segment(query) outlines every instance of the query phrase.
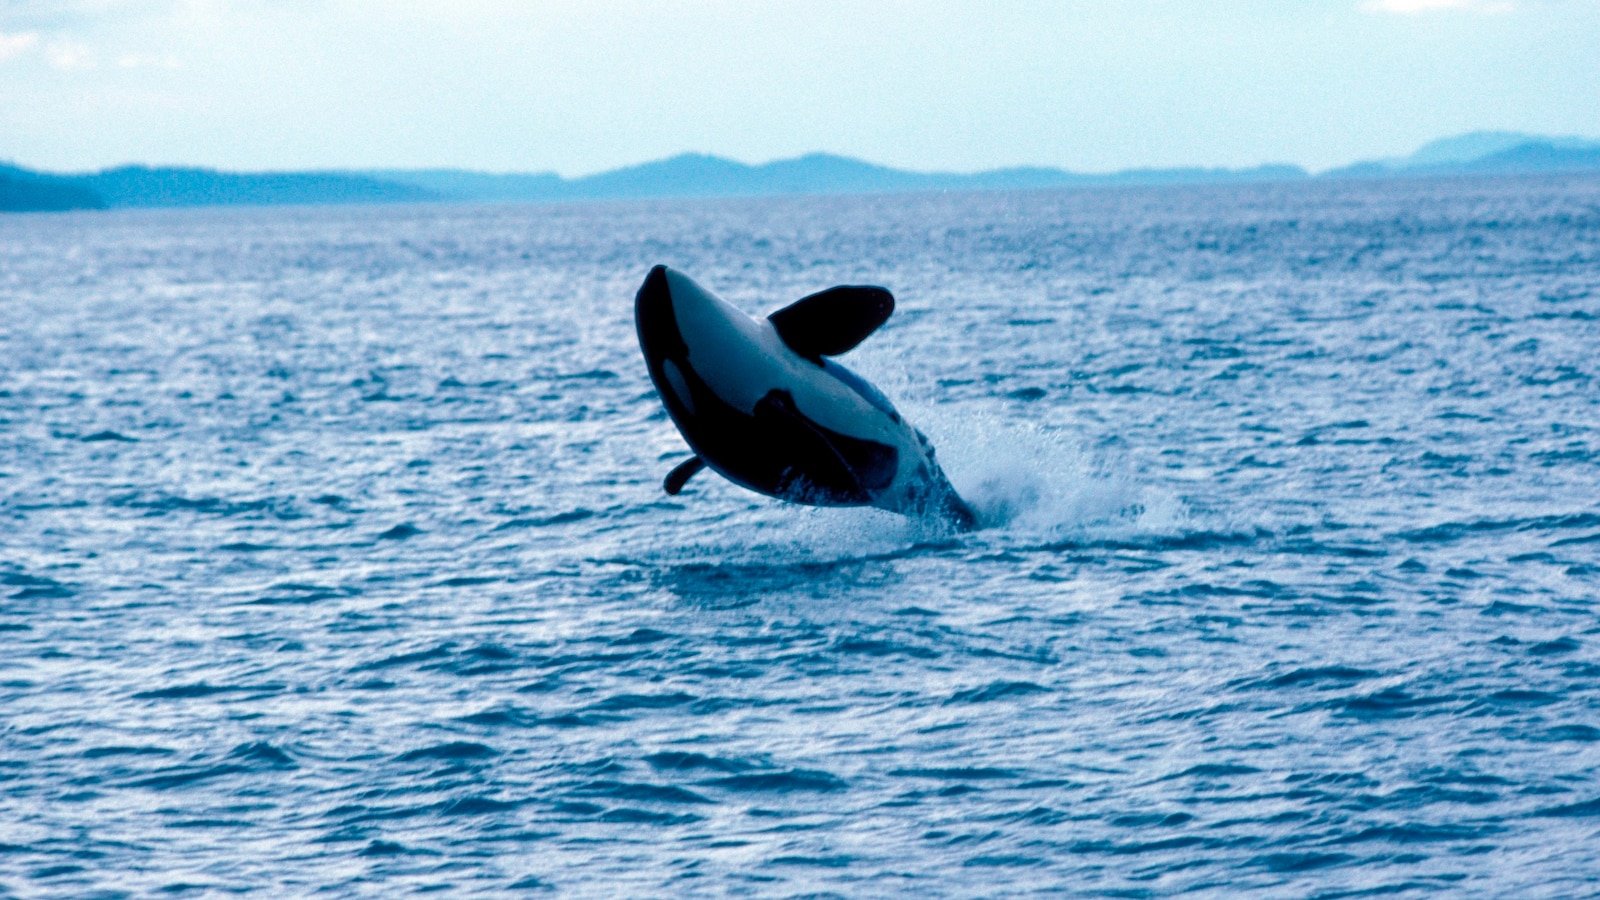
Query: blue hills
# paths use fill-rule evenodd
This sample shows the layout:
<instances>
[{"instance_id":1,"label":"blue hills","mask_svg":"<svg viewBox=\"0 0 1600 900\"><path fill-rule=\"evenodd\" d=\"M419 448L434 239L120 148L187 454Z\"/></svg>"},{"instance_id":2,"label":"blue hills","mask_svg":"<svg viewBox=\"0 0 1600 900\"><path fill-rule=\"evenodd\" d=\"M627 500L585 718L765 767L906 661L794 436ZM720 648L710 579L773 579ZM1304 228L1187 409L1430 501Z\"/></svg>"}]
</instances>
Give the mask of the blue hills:
<instances>
[{"instance_id":1,"label":"blue hills","mask_svg":"<svg viewBox=\"0 0 1600 900\"><path fill-rule=\"evenodd\" d=\"M717 197L1062 187L1080 185L1229 180L1259 180L1306 177L1305 171L1295 166L1264 166L1246 170L1206 169L1133 170L1109 175L1078 174L1056 169L1020 167L965 174L916 172L886 167L843 156L816 153L754 166L715 156L692 153L567 180L552 173L496 175L456 170L377 170L361 173L369 177L422 188L445 198L487 201L524 200L576 200L666 197Z\"/></svg>"},{"instance_id":2,"label":"blue hills","mask_svg":"<svg viewBox=\"0 0 1600 900\"><path fill-rule=\"evenodd\" d=\"M1341 178L1427 177L1474 174L1499 175L1600 171L1600 141L1571 137L1551 137L1511 132L1477 132L1432 142L1407 157L1363 162L1315 175L1293 165L1265 165L1246 169L1208 168L1133 169L1100 175L1043 167L1015 167L972 173L919 172L892 168L842 156L819 153L754 165L705 154L685 154L572 179L546 172L499 174L457 169L383 169L348 171L237 173L198 168L125 166L87 174L53 174L0 164L0 211L227 205L553 201L649 198L720 197L930 191L1039 189L1125 185L1189 184Z\"/></svg>"},{"instance_id":3,"label":"blue hills","mask_svg":"<svg viewBox=\"0 0 1600 900\"><path fill-rule=\"evenodd\" d=\"M98 193L73 178L48 175L12 166L0 164L0 212L31 211L60 211L78 209L98 209L106 207L106 202Z\"/></svg>"},{"instance_id":4,"label":"blue hills","mask_svg":"<svg viewBox=\"0 0 1600 900\"><path fill-rule=\"evenodd\" d=\"M1187 169L1131 170L1104 175L1075 173L1046 167L1011 167L969 174L911 172L877 165L850 158L818 153L756 166L737 165L725 187L734 187L737 180L763 187L762 194L883 192L925 190L993 190L1061 187L1081 185L1227 180L1269 180L1305 177L1305 171L1297 166L1272 165L1243 169ZM668 174L679 157L661 162L655 172ZM635 177L652 175L648 166L635 167ZM596 177L620 174L630 170L621 170Z\"/></svg>"},{"instance_id":5,"label":"blue hills","mask_svg":"<svg viewBox=\"0 0 1600 900\"><path fill-rule=\"evenodd\" d=\"M284 173L231 173L199 168L125 166L85 175L56 175L0 164L0 211L46 211L124 207L159 207L343 203L418 202L441 198L417 186L342 173L324 172Z\"/></svg>"},{"instance_id":6,"label":"blue hills","mask_svg":"<svg viewBox=\"0 0 1600 900\"><path fill-rule=\"evenodd\" d=\"M1429 142L1408 157L1362 162L1323 173L1323 177L1374 177L1470 174L1524 174L1591 171L1600 170L1600 141L1577 137L1553 137L1501 131L1480 131Z\"/></svg>"}]
</instances>

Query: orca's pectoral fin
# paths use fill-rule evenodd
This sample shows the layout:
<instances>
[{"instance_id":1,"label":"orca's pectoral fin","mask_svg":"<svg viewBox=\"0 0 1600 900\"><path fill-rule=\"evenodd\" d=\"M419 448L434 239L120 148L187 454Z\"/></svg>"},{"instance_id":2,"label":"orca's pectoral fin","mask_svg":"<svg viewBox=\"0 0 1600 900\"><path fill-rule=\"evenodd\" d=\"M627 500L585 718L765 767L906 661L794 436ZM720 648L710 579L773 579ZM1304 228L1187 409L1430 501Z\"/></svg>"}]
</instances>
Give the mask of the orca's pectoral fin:
<instances>
[{"instance_id":1,"label":"orca's pectoral fin","mask_svg":"<svg viewBox=\"0 0 1600 900\"><path fill-rule=\"evenodd\" d=\"M894 300L889 291L881 287L844 285L831 288L809 295L770 315L769 319L786 345L800 355L814 359L823 356L836 356L848 352L884 323L894 311Z\"/></svg>"},{"instance_id":2,"label":"orca's pectoral fin","mask_svg":"<svg viewBox=\"0 0 1600 900\"><path fill-rule=\"evenodd\" d=\"M704 468L705 462L698 456L694 456L675 467L668 473L663 482L663 488L668 495L676 495L680 493L688 481L696 474Z\"/></svg>"}]
</instances>

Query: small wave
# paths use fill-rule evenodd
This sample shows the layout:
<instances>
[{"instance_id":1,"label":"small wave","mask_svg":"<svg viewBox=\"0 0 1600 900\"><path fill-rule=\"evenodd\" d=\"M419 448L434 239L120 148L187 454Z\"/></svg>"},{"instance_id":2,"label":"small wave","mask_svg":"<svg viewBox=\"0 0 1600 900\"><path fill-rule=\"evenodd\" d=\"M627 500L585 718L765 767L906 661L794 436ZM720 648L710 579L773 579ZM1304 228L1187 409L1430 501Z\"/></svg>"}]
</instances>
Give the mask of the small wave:
<instances>
[{"instance_id":1,"label":"small wave","mask_svg":"<svg viewBox=\"0 0 1600 900\"><path fill-rule=\"evenodd\" d=\"M1007 698L1045 693L1049 693L1048 689L1034 683L1025 681L996 681L980 687L956 691L944 702L951 704L988 703Z\"/></svg>"},{"instance_id":2,"label":"small wave","mask_svg":"<svg viewBox=\"0 0 1600 900\"><path fill-rule=\"evenodd\" d=\"M1044 806L1037 806L1024 811L1005 815L1003 820L1025 825L1046 827L1058 825L1071 821L1074 816L1066 811Z\"/></svg>"},{"instance_id":3,"label":"small wave","mask_svg":"<svg viewBox=\"0 0 1600 900\"><path fill-rule=\"evenodd\" d=\"M638 628L623 636L609 640L607 643L612 646L634 646L654 643L669 639L673 636L657 629L647 628Z\"/></svg>"},{"instance_id":4,"label":"small wave","mask_svg":"<svg viewBox=\"0 0 1600 900\"><path fill-rule=\"evenodd\" d=\"M697 699L692 695L682 692L662 694L620 694L605 698L589 706L588 710L600 712L618 712L636 710L663 709L679 706L693 702Z\"/></svg>"},{"instance_id":5,"label":"small wave","mask_svg":"<svg viewBox=\"0 0 1600 900\"><path fill-rule=\"evenodd\" d=\"M1481 610L1480 615L1488 617L1499 617L1526 614L1538 613L1543 611L1543 607L1530 604L1521 604L1504 600L1495 600Z\"/></svg>"},{"instance_id":6,"label":"small wave","mask_svg":"<svg viewBox=\"0 0 1600 900\"><path fill-rule=\"evenodd\" d=\"M118 756L170 756L177 752L169 748L156 746L127 746L115 745L113 746L95 747L84 750L81 755L86 759L95 759Z\"/></svg>"},{"instance_id":7,"label":"small wave","mask_svg":"<svg viewBox=\"0 0 1600 900\"><path fill-rule=\"evenodd\" d=\"M484 744L472 742L457 741L443 743L415 749L398 755L395 759L402 762L435 760L444 761L453 761L483 759L498 756L498 751Z\"/></svg>"},{"instance_id":8,"label":"small wave","mask_svg":"<svg viewBox=\"0 0 1600 900\"><path fill-rule=\"evenodd\" d=\"M239 745L230 752L227 758L247 764L254 768L293 769L299 766L287 752L268 742L256 741Z\"/></svg>"},{"instance_id":9,"label":"small wave","mask_svg":"<svg viewBox=\"0 0 1600 900\"><path fill-rule=\"evenodd\" d=\"M1593 726L1578 724L1569 724L1552 727L1541 734L1535 735L1533 739L1550 742L1572 742L1589 743L1600 742L1600 729Z\"/></svg>"},{"instance_id":10,"label":"small wave","mask_svg":"<svg viewBox=\"0 0 1600 900\"><path fill-rule=\"evenodd\" d=\"M419 852L408 848L396 842L383 840L373 840L361 850L357 854L362 857L386 857L412 855ZM435 852L427 855L437 855Z\"/></svg>"},{"instance_id":11,"label":"small wave","mask_svg":"<svg viewBox=\"0 0 1600 900\"><path fill-rule=\"evenodd\" d=\"M1153 827L1174 827L1193 821L1195 817L1191 814L1179 812L1170 813L1154 812L1134 813L1119 815L1109 819L1109 824L1117 827L1145 829Z\"/></svg>"},{"instance_id":12,"label":"small wave","mask_svg":"<svg viewBox=\"0 0 1600 900\"><path fill-rule=\"evenodd\" d=\"M941 655L938 651L926 647L889 640L852 636L847 636L836 641L830 649L838 653L871 657L904 657L918 659L935 659Z\"/></svg>"},{"instance_id":13,"label":"small wave","mask_svg":"<svg viewBox=\"0 0 1600 900\"><path fill-rule=\"evenodd\" d=\"M1528 648L1528 656L1533 657L1556 657L1565 653L1570 653L1582 648L1582 644L1571 637L1558 637L1552 641L1542 641Z\"/></svg>"},{"instance_id":14,"label":"small wave","mask_svg":"<svg viewBox=\"0 0 1600 900\"><path fill-rule=\"evenodd\" d=\"M636 802L652 802L674 804L710 804L714 802L708 797L680 787L668 785L658 785L643 783L602 780L587 783L572 790L572 794L583 796L597 796Z\"/></svg>"},{"instance_id":15,"label":"small wave","mask_svg":"<svg viewBox=\"0 0 1600 900\"><path fill-rule=\"evenodd\" d=\"M455 576L436 582L437 586L444 587L470 587L501 582L504 578L496 576Z\"/></svg>"},{"instance_id":16,"label":"small wave","mask_svg":"<svg viewBox=\"0 0 1600 900\"><path fill-rule=\"evenodd\" d=\"M687 824L703 821L703 816L685 813L675 814L651 810L623 807L604 811L599 817L601 821L628 824L661 825L661 826Z\"/></svg>"},{"instance_id":17,"label":"small wave","mask_svg":"<svg viewBox=\"0 0 1600 900\"><path fill-rule=\"evenodd\" d=\"M1563 697L1544 691L1517 689L1509 689L1494 692L1469 706L1464 712L1468 714L1543 707L1560 702Z\"/></svg>"},{"instance_id":18,"label":"small wave","mask_svg":"<svg viewBox=\"0 0 1600 900\"><path fill-rule=\"evenodd\" d=\"M785 855L775 857L768 861L767 865L782 866L814 867L834 869L846 868L854 862L854 858L848 855L820 856Z\"/></svg>"},{"instance_id":19,"label":"small wave","mask_svg":"<svg viewBox=\"0 0 1600 900\"><path fill-rule=\"evenodd\" d=\"M1192 530L1170 535L1157 534L1110 537L1086 533L1033 545L1022 545L1019 549L1056 552L1097 551L1206 551L1232 547L1244 547L1274 537L1272 532L1260 528L1249 531L1228 531Z\"/></svg>"},{"instance_id":20,"label":"small wave","mask_svg":"<svg viewBox=\"0 0 1600 900\"><path fill-rule=\"evenodd\" d=\"M268 498L245 500L220 497L193 497L159 492L126 494L111 498L110 505L116 507L143 510L153 517L176 512L188 512L225 517L252 517L264 514L273 518L286 521L302 518L303 514L296 510L289 500L282 498Z\"/></svg>"},{"instance_id":21,"label":"small wave","mask_svg":"<svg viewBox=\"0 0 1600 900\"><path fill-rule=\"evenodd\" d=\"M1339 557L1347 559L1379 559L1389 555L1389 550L1377 544L1365 545L1353 543L1339 543L1310 539L1298 539L1283 542L1279 547L1279 552L1321 557Z\"/></svg>"},{"instance_id":22,"label":"small wave","mask_svg":"<svg viewBox=\"0 0 1600 900\"><path fill-rule=\"evenodd\" d=\"M1305 852L1281 852L1264 854L1247 861L1246 866L1264 868L1271 872L1294 873L1318 870L1346 864L1354 861L1358 858L1351 854L1303 851Z\"/></svg>"},{"instance_id":23,"label":"small wave","mask_svg":"<svg viewBox=\"0 0 1600 900\"><path fill-rule=\"evenodd\" d=\"M359 803L352 803L334 807L326 811L323 816L343 823L346 827L345 832L363 822L376 822L415 818L436 813L441 809L441 803L382 806L371 806Z\"/></svg>"},{"instance_id":24,"label":"small wave","mask_svg":"<svg viewBox=\"0 0 1600 900\"><path fill-rule=\"evenodd\" d=\"M963 863L963 867L1004 867L1009 868L1042 866L1046 864L1045 858L1020 854L982 854L966 859Z\"/></svg>"},{"instance_id":25,"label":"small wave","mask_svg":"<svg viewBox=\"0 0 1600 900\"><path fill-rule=\"evenodd\" d=\"M514 518L497 525L494 530L499 531L529 528L544 528L570 524L589 519L597 515L596 511L585 508L578 508L548 516L533 518Z\"/></svg>"},{"instance_id":26,"label":"small wave","mask_svg":"<svg viewBox=\"0 0 1600 900\"><path fill-rule=\"evenodd\" d=\"M1233 776L1258 774L1262 770L1252 766L1241 764L1198 764L1174 773L1162 776L1158 781L1164 781L1190 778L1207 779L1225 779Z\"/></svg>"},{"instance_id":27,"label":"small wave","mask_svg":"<svg viewBox=\"0 0 1600 900\"><path fill-rule=\"evenodd\" d=\"M450 656L454 650L454 644L444 643L427 649L398 654L355 666L349 671L359 672L397 667L430 661Z\"/></svg>"},{"instance_id":28,"label":"small wave","mask_svg":"<svg viewBox=\"0 0 1600 900\"><path fill-rule=\"evenodd\" d=\"M1600 531L1592 534L1574 537L1564 538L1553 541L1550 545L1551 548L1585 544L1600 543Z\"/></svg>"},{"instance_id":29,"label":"small wave","mask_svg":"<svg viewBox=\"0 0 1600 900\"><path fill-rule=\"evenodd\" d=\"M552 381L577 380L612 380L619 377L616 372L606 369L592 369L575 372L548 374L542 377Z\"/></svg>"},{"instance_id":30,"label":"small wave","mask_svg":"<svg viewBox=\"0 0 1600 900\"><path fill-rule=\"evenodd\" d=\"M488 643L475 646L435 665L424 666L425 669L436 669L465 676L485 675L517 670L523 667L523 663L515 652L497 644Z\"/></svg>"},{"instance_id":31,"label":"small wave","mask_svg":"<svg viewBox=\"0 0 1600 900\"><path fill-rule=\"evenodd\" d=\"M643 761L657 770L672 771L688 771L699 770L730 773L744 772L765 767L761 763L746 760L715 757L700 753L684 751L664 751L643 756Z\"/></svg>"},{"instance_id":32,"label":"small wave","mask_svg":"<svg viewBox=\"0 0 1600 900\"><path fill-rule=\"evenodd\" d=\"M1573 514L1500 519L1479 519L1461 522L1446 522L1424 528L1397 532L1392 537L1411 543L1448 543L1472 536L1510 532L1560 531L1600 527L1600 513L1578 513Z\"/></svg>"},{"instance_id":33,"label":"small wave","mask_svg":"<svg viewBox=\"0 0 1600 900\"><path fill-rule=\"evenodd\" d=\"M307 605L328 600L353 596L359 592L356 588L289 582L271 586L273 592L249 601L250 605L271 606L288 606Z\"/></svg>"},{"instance_id":34,"label":"small wave","mask_svg":"<svg viewBox=\"0 0 1600 900\"><path fill-rule=\"evenodd\" d=\"M448 817L491 815L512 810L522 805L522 801L504 800L481 796L467 796L448 802L440 811L440 815Z\"/></svg>"},{"instance_id":35,"label":"small wave","mask_svg":"<svg viewBox=\"0 0 1600 900\"><path fill-rule=\"evenodd\" d=\"M50 599L68 599L74 596L76 592L66 584L47 577L35 576L14 572L0 576L0 584L20 588L9 595L11 600Z\"/></svg>"},{"instance_id":36,"label":"small wave","mask_svg":"<svg viewBox=\"0 0 1600 900\"><path fill-rule=\"evenodd\" d=\"M533 711L512 705L497 705L497 706L457 717L455 721L472 725L496 728L506 727L515 728L533 728L545 723L544 719Z\"/></svg>"},{"instance_id":37,"label":"small wave","mask_svg":"<svg viewBox=\"0 0 1600 900\"><path fill-rule=\"evenodd\" d=\"M86 443L97 442L122 442L129 443L138 442L138 439L113 430L102 430L79 438L79 440Z\"/></svg>"},{"instance_id":38,"label":"small wave","mask_svg":"<svg viewBox=\"0 0 1600 900\"><path fill-rule=\"evenodd\" d=\"M235 774L251 771L251 767L235 763L224 763L215 765L195 767L174 767L127 783L127 787L157 790L166 790L185 787L200 782Z\"/></svg>"},{"instance_id":39,"label":"small wave","mask_svg":"<svg viewBox=\"0 0 1600 900\"><path fill-rule=\"evenodd\" d=\"M1431 695L1419 695L1396 686L1353 698L1332 701L1337 712L1355 718L1364 720L1409 718L1421 714L1430 708L1453 702L1456 698Z\"/></svg>"},{"instance_id":40,"label":"small wave","mask_svg":"<svg viewBox=\"0 0 1600 900\"><path fill-rule=\"evenodd\" d=\"M701 782L705 785L740 792L770 792L785 793L799 791L827 792L845 790L849 786L842 778L820 770L793 769L779 772L757 772L734 775Z\"/></svg>"},{"instance_id":41,"label":"small wave","mask_svg":"<svg viewBox=\"0 0 1600 900\"><path fill-rule=\"evenodd\" d=\"M1410 844L1478 840L1502 830L1499 826L1487 823L1471 825L1450 825L1423 823L1403 823L1368 827L1349 834L1336 836L1327 843L1337 845L1363 843L1375 841L1397 844Z\"/></svg>"},{"instance_id":42,"label":"small wave","mask_svg":"<svg viewBox=\"0 0 1600 900\"><path fill-rule=\"evenodd\" d=\"M949 781L962 781L1014 779L1020 777L1019 773L1009 769L986 767L955 767L949 768L922 767L896 769L889 772L891 776Z\"/></svg>"},{"instance_id":43,"label":"small wave","mask_svg":"<svg viewBox=\"0 0 1600 900\"><path fill-rule=\"evenodd\" d=\"M423 533L422 528L407 522L398 524L377 535L377 539L395 541L406 540Z\"/></svg>"},{"instance_id":44,"label":"small wave","mask_svg":"<svg viewBox=\"0 0 1600 900\"><path fill-rule=\"evenodd\" d=\"M1144 841L1116 842L1101 840L1075 842L1068 848L1071 852L1083 854L1104 854L1114 856L1132 856L1171 850L1179 850L1199 846L1216 846L1219 841L1211 841L1191 835Z\"/></svg>"},{"instance_id":45,"label":"small wave","mask_svg":"<svg viewBox=\"0 0 1600 900\"><path fill-rule=\"evenodd\" d=\"M133 699L185 699L200 698L223 694L243 693L272 694L285 690L286 686L281 683L270 683L254 685L216 685L206 682L193 683L137 692L132 695Z\"/></svg>"},{"instance_id":46,"label":"small wave","mask_svg":"<svg viewBox=\"0 0 1600 900\"><path fill-rule=\"evenodd\" d=\"M1253 679L1240 683L1239 687L1245 689L1277 689L1306 687L1327 689L1345 687L1380 676L1376 671L1346 666L1303 667L1278 675Z\"/></svg>"}]
</instances>

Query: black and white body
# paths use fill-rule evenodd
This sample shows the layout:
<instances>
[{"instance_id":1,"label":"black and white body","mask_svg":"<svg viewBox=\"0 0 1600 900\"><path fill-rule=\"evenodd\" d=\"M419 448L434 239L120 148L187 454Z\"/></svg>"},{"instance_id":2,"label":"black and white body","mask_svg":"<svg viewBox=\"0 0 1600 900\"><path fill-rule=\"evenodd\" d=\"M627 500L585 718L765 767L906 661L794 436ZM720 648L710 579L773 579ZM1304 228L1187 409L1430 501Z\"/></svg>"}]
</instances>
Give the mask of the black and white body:
<instances>
[{"instance_id":1,"label":"black and white body","mask_svg":"<svg viewBox=\"0 0 1600 900\"><path fill-rule=\"evenodd\" d=\"M881 325L893 311L893 296L881 287L839 286L806 297L762 320L755 320L679 272L660 265L651 270L636 297L636 327L649 374L669 414L695 455L668 474L663 487L675 495L696 472L708 466L736 484L783 500L821 506L872 506L914 517L937 517L964 531L976 527L976 517L945 477L925 436L905 422L881 392L831 358L847 352Z\"/></svg>"}]
</instances>

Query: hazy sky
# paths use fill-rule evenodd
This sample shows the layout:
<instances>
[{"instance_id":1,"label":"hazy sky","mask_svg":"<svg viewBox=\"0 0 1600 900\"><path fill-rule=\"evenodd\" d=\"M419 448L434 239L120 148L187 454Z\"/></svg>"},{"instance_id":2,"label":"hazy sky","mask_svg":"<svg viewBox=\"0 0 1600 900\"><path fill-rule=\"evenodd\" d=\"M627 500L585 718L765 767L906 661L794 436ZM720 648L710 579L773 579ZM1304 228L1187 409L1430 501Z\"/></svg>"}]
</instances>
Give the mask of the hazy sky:
<instances>
[{"instance_id":1,"label":"hazy sky","mask_svg":"<svg viewBox=\"0 0 1600 900\"><path fill-rule=\"evenodd\" d=\"M1320 169L1366 157L1402 154L1433 138L1482 128L1600 136L1600 0L1053 0L1049 2L698 0L616 2L561 0L0 0L0 159L51 169L86 169L133 161L247 169L388 166L452 166L581 174L691 150L757 162L821 149L908 168L965 171L1018 163L1095 171L1176 164L1243 165L1282 160Z\"/></svg>"}]
</instances>

